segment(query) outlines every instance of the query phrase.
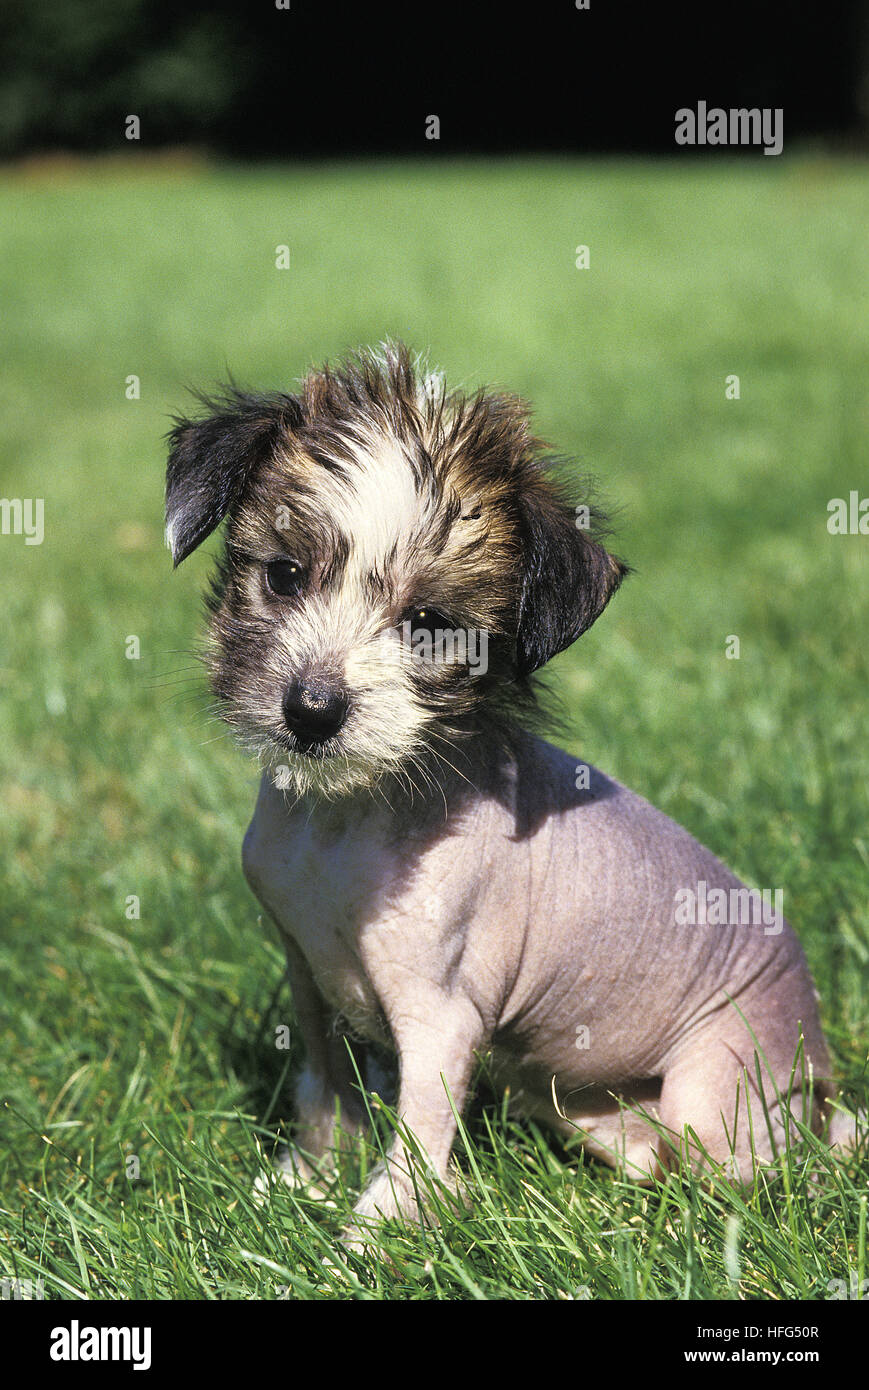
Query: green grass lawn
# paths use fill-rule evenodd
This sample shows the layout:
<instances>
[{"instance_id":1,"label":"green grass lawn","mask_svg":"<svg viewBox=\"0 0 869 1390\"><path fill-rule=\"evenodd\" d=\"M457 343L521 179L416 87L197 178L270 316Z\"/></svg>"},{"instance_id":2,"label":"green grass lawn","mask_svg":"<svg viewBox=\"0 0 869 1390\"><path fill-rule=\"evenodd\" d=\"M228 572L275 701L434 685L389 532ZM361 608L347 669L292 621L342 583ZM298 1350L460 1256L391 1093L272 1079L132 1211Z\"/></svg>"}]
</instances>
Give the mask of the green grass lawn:
<instances>
[{"instance_id":1,"label":"green grass lawn","mask_svg":"<svg viewBox=\"0 0 869 1390\"><path fill-rule=\"evenodd\" d=\"M615 514L616 548L636 569L597 627L552 667L574 749L676 817L750 883L781 888L814 970L846 1094L866 1104L869 1025L868 537L828 534L827 501L869 487L866 464L869 171L864 165L810 158L682 163L430 162L259 170L75 164L0 175L1 494L45 499L45 543L1 535L0 730L3 1112L0 1145L0 1275L45 1279L46 1296L109 1298L827 1298L830 1279L866 1278L866 1153L840 1169L796 1153L751 1198L675 1176L645 1192L505 1115L493 1097L474 1107L458 1148L474 1204L436 1229L385 1232L392 1262L339 1270L324 1264L377 1146L348 1155L330 1207L280 1190L266 1210L253 1205L250 1184L289 1114L285 1083L298 1055L275 1049L275 1027L293 1020L279 946L241 878L240 849L258 775L215 720L191 653L199 626L199 594L216 541L174 575L162 541L162 437L189 384L207 385L228 372L255 386L288 388L309 364L392 334L431 354L457 384L511 387L536 402L539 431L596 477ZM290 246L290 269L275 269L275 246ZM725 399L725 376L736 373L741 399ZM575 268L576 245L590 246L590 269ZM140 400L124 398L129 375L141 379ZM740 659L724 657L729 636L740 637Z\"/></svg>"}]
</instances>

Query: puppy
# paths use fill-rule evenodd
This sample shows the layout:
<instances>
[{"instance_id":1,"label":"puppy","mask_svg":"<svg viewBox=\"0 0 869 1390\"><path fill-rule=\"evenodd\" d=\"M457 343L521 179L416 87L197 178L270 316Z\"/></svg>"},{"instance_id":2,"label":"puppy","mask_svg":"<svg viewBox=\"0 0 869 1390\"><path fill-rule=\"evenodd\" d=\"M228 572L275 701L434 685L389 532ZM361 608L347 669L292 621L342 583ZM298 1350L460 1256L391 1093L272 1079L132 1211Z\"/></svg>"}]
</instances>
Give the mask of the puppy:
<instances>
[{"instance_id":1,"label":"puppy","mask_svg":"<svg viewBox=\"0 0 869 1390\"><path fill-rule=\"evenodd\" d=\"M596 622L627 571L603 546L598 513L564 496L521 400L509 395L450 393L399 344L309 374L297 395L229 393L171 431L167 481L167 536L176 566L227 518L225 546L208 600L207 664L223 716L267 765L242 853L247 880L281 934L307 1060L296 1087L298 1151L286 1165L304 1180L339 1140L363 1122L363 1108L343 1033L395 1048L399 1065L398 1111L439 1179L447 1181L456 1124L482 1053L519 1110L582 1140L591 1154L650 1182L679 1156L697 1168L712 1162L743 1181L803 1122L835 1143L846 1140L855 1123L833 1107L830 1060L804 955L793 931L684 830L623 786L538 738L535 672ZM356 1206L355 1221L416 1211L409 1156L398 1138Z\"/></svg>"}]
</instances>

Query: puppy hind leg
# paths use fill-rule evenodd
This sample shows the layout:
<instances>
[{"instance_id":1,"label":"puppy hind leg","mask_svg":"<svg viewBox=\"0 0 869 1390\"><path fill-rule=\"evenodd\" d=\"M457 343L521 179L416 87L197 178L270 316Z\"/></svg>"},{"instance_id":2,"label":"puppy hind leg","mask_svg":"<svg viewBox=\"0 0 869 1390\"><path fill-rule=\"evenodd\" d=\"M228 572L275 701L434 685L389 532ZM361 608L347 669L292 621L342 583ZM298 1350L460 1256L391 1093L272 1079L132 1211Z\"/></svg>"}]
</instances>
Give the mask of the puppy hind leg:
<instances>
[{"instance_id":1,"label":"puppy hind leg","mask_svg":"<svg viewBox=\"0 0 869 1390\"><path fill-rule=\"evenodd\" d=\"M755 1041L744 1026L736 1027L729 1018L718 1027L692 1040L665 1073L660 1110L662 1123L672 1134L670 1163L681 1159L696 1172L720 1165L726 1177L742 1185L751 1185L758 1167L767 1165L800 1137L796 1121L818 1133L818 1113L810 1067L797 1051L798 1039L790 1056L778 1037L771 1040L768 1052L761 1037Z\"/></svg>"},{"instance_id":2,"label":"puppy hind leg","mask_svg":"<svg viewBox=\"0 0 869 1390\"><path fill-rule=\"evenodd\" d=\"M566 1137L575 1137L590 1156L616 1169L627 1178L644 1186L663 1175L659 1115L660 1085L650 1085L617 1094L606 1092L601 1088L586 1088L582 1095L582 1105L572 1110L568 1102L566 1111L560 1112L562 1122L559 1127Z\"/></svg>"},{"instance_id":3,"label":"puppy hind leg","mask_svg":"<svg viewBox=\"0 0 869 1390\"><path fill-rule=\"evenodd\" d=\"M846 1110L833 1082L824 1080L815 1088L818 1105L818 1123L819 1131L829 1146L843 1156L855 1149L869 1126L869 1114L861 1110L855 1114Z\"/></svg>"}]
</instances>

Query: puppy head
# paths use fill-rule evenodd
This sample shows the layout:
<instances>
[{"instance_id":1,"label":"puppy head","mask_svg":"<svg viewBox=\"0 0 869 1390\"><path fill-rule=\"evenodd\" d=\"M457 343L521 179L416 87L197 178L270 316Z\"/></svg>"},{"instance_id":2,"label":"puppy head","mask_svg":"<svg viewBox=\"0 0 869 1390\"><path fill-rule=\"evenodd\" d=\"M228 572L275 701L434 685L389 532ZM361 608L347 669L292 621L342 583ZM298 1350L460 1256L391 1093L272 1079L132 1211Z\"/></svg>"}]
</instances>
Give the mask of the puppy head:
<instances>
[{"instance_id":1,"label":"puppy head","mask_svg":"<svg viewBox=\"0 0 869 1390\"><path fill-rule=\"evenodd\" d=\"M400 346L358 354L340 368L310 373L298 395L251 395L233 390L217 400L204 400L204 419L179 419L170 434L166 508L167 538L176 566L227 518L225 550L211 592L207 657L212 685L225 717L248 742L279 764L285 787L333 796L376 785L389 772L412 774L450 756L450 745L504 714L534 672L596 620L625 573L556 490L540 443L530 434L527 409L515 396L447 394L439 376L419 373L406 349Z\"/></svg>"}]
</instances>

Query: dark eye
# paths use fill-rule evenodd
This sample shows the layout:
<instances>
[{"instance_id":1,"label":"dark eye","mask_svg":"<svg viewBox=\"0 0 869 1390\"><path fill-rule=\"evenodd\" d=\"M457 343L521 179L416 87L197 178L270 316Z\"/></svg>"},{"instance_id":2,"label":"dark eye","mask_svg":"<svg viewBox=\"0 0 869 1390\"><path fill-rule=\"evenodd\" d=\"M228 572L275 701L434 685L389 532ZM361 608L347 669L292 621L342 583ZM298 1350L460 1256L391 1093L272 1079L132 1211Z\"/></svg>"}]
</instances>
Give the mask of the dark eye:
<instances>
[{"instance_id":1,"label":"dark eye","mask_svg":"<svg viewBox=\"0 0 869 1390\"><path fill-rule=\"evenodd\" d=\"M411 632L420 629L430 632L437 630L448 630L453 626L449 618L440 611L432 607L422 606L407 609L402 618L402 624L409 623Z\"/></svg>"},{"instance_id":2,"label":"dark eye","mask_svg":"<svg viewBox=\"0 0 869 1390\"><path fill-rule=\"evenodd\" d=\"M287 559L279 559L268 562L265 567L266 578L269 589L275 594L281 596L292 596L300 592L304 585L306 578L306 571L294 561Z\"/></svg>"}]
</instances>

